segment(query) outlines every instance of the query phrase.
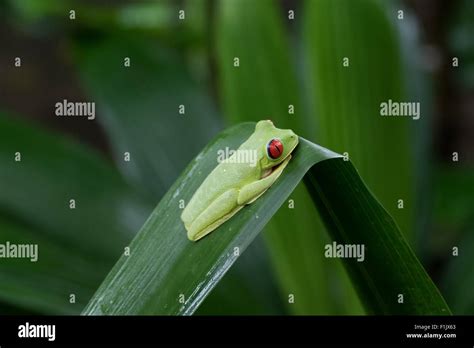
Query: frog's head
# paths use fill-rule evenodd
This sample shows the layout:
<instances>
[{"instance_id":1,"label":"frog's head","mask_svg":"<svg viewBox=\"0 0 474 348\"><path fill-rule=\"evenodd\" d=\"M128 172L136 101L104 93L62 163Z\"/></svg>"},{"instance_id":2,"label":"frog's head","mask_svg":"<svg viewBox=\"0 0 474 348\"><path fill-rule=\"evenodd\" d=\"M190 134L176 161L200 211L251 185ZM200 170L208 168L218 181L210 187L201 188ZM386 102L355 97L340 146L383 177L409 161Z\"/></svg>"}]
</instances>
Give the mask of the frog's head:
<instances>
[{"instance_id":1,"label":"frog's head","mask_svg":"<svg viewBox=\"0 0 474 348\"><path fill-rule=\"evenodd\" d=\"M255 132L259 139L262 139L262 151L259 151L260 155L260 164L265 176L272 172L280 164L291 155L292 152L298 144L298 137L291 129L282 129L276 128L270 120L262 120L257 123Z\"/></svg>"}]
</instances>

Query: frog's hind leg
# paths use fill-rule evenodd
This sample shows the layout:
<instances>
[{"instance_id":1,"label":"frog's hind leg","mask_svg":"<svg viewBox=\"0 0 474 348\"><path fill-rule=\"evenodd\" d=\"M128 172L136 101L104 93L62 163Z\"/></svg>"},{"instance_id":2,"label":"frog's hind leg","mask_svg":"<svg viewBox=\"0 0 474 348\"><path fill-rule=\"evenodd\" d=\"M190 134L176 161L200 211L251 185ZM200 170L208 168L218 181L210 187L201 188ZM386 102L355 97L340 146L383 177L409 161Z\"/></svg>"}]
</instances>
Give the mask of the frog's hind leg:
<instances>
[{"instance_id":1,"label":"frog's hind leg","mask_svg":"<svg viewBox=\"0 0 474 348\"><path fill-rule=\"evenodd\" d=\"M252 203L262 196L266 191L268 188L266 189L254 198L244 204L248 205Z\"/></svg>"},{"instance_id":2,"label":"frog's hind leg","mask_svg":"<svg viewBox=\"0 0 474 348\"><path fill-rule=\"evenodd\" d=\"M198 216L190 225L187 229L188 231L187 235L190 240L195 241L200 239L211 232L233 216L243 207L241 206L237 206L237 198L239 194L238 190L232 189L223 193Z\"/></svg>"},{"instance_id":3,"label":"frog's hind leg","mask_svg":"<svg viewBox=\"0 0 474 348\"><path fill-rule=\"evenodd\" d=\"M194 241L198 240L205 236L217 228L232 217L233 216L244 207L242 206L238 206L232 211L228 214L212 223L196 235L193 240Z\"/></svg>"}]
</instances>

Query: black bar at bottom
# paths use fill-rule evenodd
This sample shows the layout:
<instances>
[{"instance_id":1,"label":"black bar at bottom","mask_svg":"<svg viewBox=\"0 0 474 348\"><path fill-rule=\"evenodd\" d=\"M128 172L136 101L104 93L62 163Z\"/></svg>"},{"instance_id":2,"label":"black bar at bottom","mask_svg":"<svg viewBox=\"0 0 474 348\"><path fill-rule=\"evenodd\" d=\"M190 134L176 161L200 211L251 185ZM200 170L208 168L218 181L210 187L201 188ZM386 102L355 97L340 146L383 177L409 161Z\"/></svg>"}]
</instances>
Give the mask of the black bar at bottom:
<instances>
[{"instance_id":1,"label":"black bar at bottom","mask_svg":"<svg viewBox=\"0 0 474 348\"><path fill-rule=\"evenodd\" d=\"M474 345L474 321L472 316L433 317L429 316L343 316L252 316L222 317L202 316L186 317L142 316L89 317L71 316L0 316L0 344L2 348L15 344L82 344L86 343L109 344L187 343L192 344L202 343L206 344L217 343L306 343L353 344L382 343L395 344L406 343L414 345L426 344L431 345ZM39 335L44 337L19 337ZM43 325L54 325L54 338L52 327Z\"/></svg>"}]
</instances>

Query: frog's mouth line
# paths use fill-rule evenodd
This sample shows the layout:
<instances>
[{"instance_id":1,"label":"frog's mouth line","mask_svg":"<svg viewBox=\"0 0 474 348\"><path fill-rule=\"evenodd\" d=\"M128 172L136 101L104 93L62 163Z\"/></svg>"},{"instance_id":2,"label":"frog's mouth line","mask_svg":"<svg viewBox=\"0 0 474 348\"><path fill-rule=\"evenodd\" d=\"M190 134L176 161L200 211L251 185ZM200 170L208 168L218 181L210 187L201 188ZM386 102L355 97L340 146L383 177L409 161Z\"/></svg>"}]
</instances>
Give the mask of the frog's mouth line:
<instances>
[{"instance_id":1,"label":"frog's mouth line","mask_svg":"<svg viewBox=\"0 0 474 348\"><path fill-rule=\"evenodd\" d=\"M279 163L279 164L268 169L263 173L261 179L263 179L269 176L275 171L285 162L291 159L291 153L289 153L285 158L284 160Z\"/></svg>"}]
</instances>

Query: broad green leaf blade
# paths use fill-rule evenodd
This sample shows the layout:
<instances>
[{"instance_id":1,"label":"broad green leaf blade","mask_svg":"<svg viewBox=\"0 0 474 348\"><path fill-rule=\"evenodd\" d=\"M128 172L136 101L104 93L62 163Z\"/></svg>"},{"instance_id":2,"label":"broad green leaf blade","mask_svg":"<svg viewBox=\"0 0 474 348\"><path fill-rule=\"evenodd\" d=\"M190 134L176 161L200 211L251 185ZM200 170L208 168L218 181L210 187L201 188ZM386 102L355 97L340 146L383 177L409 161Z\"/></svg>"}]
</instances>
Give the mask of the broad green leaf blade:
<instances>
[{"instance_id":1,"label":"broad green leaf blade","mask_svg":"<svg viewBox=\"0 0 474 348\"><path fill-rule=\"evenodd\" d=\"M359 293L366 301L367 308L373 312L425 314L447 314L449 311L438 291L406 243L392 219L368 191L350 163L342 160L339 155L301 138L293 157L283 174L261 198L243 209L234 217L201 241L194 243L187 239L184 227L180 220L180 200L188 201L197 188L216 165L217 150L227 147L236 148L254 131L255 123L245 123L224 131L195 158L163 198L131 244L130 256L123 255L107 277L84 311L85 315L156 314L191 315L236 260L235 247L242 253L274 214L309 170L312 192L316 179L319 183L330 182L332 187L321 189L321 197L312 197L324 201L324 206L319 204L324 217L334 217L334 221L327 219L328 226L336 225L342 235L375 248L371 249L365 262L360 267L368 286L364 286L354 270L354 278L358 287L366 293ZM395 298L391 297L393 291L398 291L410 297L404 306L398 306ZM387 282L387 272L395 279L388 282L394 287L391 292L381 293ZM343 195L347 192L351 198L348 202ZM327 195L329 189L335 196Z\"/></svg>"},{"instance_id":2,"label":"broad green leaf blade","mask_svg":"<svg viewBox=\"0 0 474 348\"><path fill-rule=\"evenodd\" d=\"M217 151L226 147L236 148L253 132L255 125L247 123L232 128L222 133L197 156L166 194L130 246L133 254L121 258L104 282L86 309L85 314L192 314L204 298L216 284L237 258L234 253L234 248L239 248L241 254L268 221L302 178L306 169L316 162L337 155L325 149L317 147L303 156L296 156L290 162L278 184L274 186L253 204L240 211L229 223L222 226L201 241L194 243L187 239L185 230L180 218L179 200L188 201L196 189L215 166ZM297 150L302 152L313 145L303 141ZM185 303L179 303L181 293L185 297Z\"/></svg>"},{"instance_id":3,"label":"broad green leaf blade","mask_svg":"<svg viewBox=\"0 0 474 348\"><path fill-rule=\"evenodd\" d=\"M0 300L11 303L35 312L47 314L71 314L80 312L109 270L115 260L123 251L151 210L150 206L128 188L117 172L92 150L78 145L66 138L27 125L18 120L10 119L0 112L0 243L33 243L38 245L38 262L3 259L0 264ZM70 303L69 294L75 294L75 304ZM75 209L70 209L70 199L75 199ZM15 161L15 156L21 156L21 161Z\"/></svg>"},{"instance_id":4,"label":"broad green leaf blade","mask_svg":"<svg viewBox=\"0 0 474 348\"><path fill-rule=\"evenodd\" d=\"M359 244L365 247L364 261L360 262L355 259L344 258L344 263L368 312L375 314L395 314L412 315L417 314L450 315L450 311L442 296L405 240L393 219L376 200L361 180L352 164L341 159L322 162L310 169L305 181L324 221L334 241L341 244L350 245ZM403 295L403 303L399 303L400 295Z\"/></svg>"},{"instance_id":5,"label":"broad green leaf blade","mask_svg":"<svg viewBox=\"0 0 474 348\"><path fill-rule=\"evenodd\" d=\"M78 64L86 89L97 104L99 111L98 121L103 125L109 137L117 164L125 175L135 186L155 199L161 198L188 163L209 140L216 134L220 127L220 123L210 100L189 74L183 57L175 50L160 45L154 40L143 38L139 39L128 32L120 36L109 36L96 42L81 40L76 42ZM130 57L130 67L124 67L124 57ZM124 161L124 155L127 151L130 155L130 162Z\"/></svg>"},{"instance_id":6,"label":"broad green leaf blade","mask_svg":"<svg viewBox=\"0 0 474 348\"><path fill-rule=\"evenodd\" d=\"M413 239L415 201L413 184L415 175L413 165L413 149L410 134L411 127L415 121L408 117L381 117L380 112L380 104L389 100L415 102L404 94L402 59L399 45L395 31L383 8L383 2L372 0L310 0L305 2L304 12L304 41L308 56L309 80L313 109L317 116L318 124L317 142L340 153L347 153L353 163L357 166L368 185L399 224L402 231L409 240ZM425 117L425 107L421 105L421 117Z\"/></svg>"},{"instance_id":7,"label":"broad green leaf blade","mask_svg":"<svg viewBox=\"0 0 474 348\"><path fill-rule=\"evenodd\" d=\"M152 195L157 202L189 162L219 129L221 123L216 114L213 104L191 76L182 52L158 45L157 40L143 39L138 40L126 34L119 38L115 36L106 36L104 40L93 44L79 41L77 46L79 59L77 61L86 89L90 94L90 98L98 101L99 111L98 120L104 127L104 131L108 134L117 163L126 177L142 191ZM239 299L249 298L247 289L251 287L250 281L257 276L241 271L238 262L235 272L230 272L226 277L229 283L239 284L231 289L216 289L215 296L221 298L234 296L234 307L225 309L231 314L236 307L240 311L258 311L257 307ZM130 57L131 66L127 68L122 65L125 56ZM130 152L131 162L124 162L124 152ZM193 15L194 19L196 9L202 5L193 0ZM178 113L180 104L184 107L185 114ZM260 298L253 300L265 304L267 300ZM263 258L258 262L265 263Z\"/></svg>"},{"instance_id":8,"label":"broad green leaf blade","mask_svg":"<svg viewBox=\"0 0 474 348\"><path fill-rule=\"evenodd\" d=\"M301 102L303 93L299 92L296 70L296 66L290 56L292 49L289 43L284 21L294 22L287 19L287 15L279 12L278 2L271 0L252 1L248 0L222 0L217 2L217 14L216 31L219 77L222 86L221 99L225 111L224 115L232 122L257 121L263 118L270 118L282 128L290 128L302 136L316 140L315 120L314 113L305 112L305 107ZM346 276L338 263L329 261L314 251L323 247L328 237L322 232L324 228L305 188L302 183L290 196L293 208L289 207L289 202L282 207L266 227L265 237L275 272L279 279L281 295L287 298L291 293L296 299L293 304L288 304L288 309L294 314L338 314L345 313L358 314L362 312L356 296ZM239 67L235 66L235 58L239 58ZM315 219L307 219L312 215Z\"/></svg>"},{"instance_id":9,"label":"broad green leaf blade","mask_svg":"<svg viewBox=\"0 0 474 348\"><path fill-rule=\"evenodd\" d=\"M278 285L268 260L268 255L263 238L259 235L249 246L243 254L238 258L233 266L224 276L216 287L204 301L195 313L197 315L287 315L284 300L280 295Z\"/></svg>"}]
</instances>

